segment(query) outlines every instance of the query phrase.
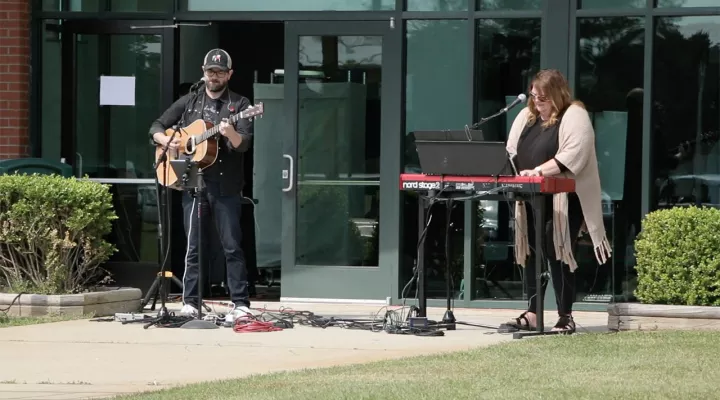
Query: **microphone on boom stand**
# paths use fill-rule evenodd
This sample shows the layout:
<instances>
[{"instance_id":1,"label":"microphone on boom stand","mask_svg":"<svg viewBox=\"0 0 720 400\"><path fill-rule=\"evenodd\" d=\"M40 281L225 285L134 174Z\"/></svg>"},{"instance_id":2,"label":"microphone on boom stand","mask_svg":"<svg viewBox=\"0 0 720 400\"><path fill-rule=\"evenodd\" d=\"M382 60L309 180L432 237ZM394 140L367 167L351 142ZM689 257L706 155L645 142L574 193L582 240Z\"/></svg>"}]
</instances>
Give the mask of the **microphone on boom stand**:
<instances>
[{"instance_id":1,"label":"microphone on boom stand","mask_svg":"<svg viewBox=\"0 0 720 400\"><path fill-rule=\"evenodd\" d=\"M190 93L194 93L198 91L201 87L202 86L207 83L207 79L204 75L202 78L191 86L189 90Z\"/></svg>"},{"instance_id":2,"label":"microphone on boom stand","mask_svg":"<svg viewBox=\"0 0 720 400\"><path fill-rule=\"evenodd\" d=\"M494 118L506 113L511 109L518 105L518 104L523 103L527 100L527 96L521 92L513 102L500 110L496 113L490 116L482 118L481 120L469 126L465 124L465 131L469 142L471 139L470 130L476 129L485 123Z\"/></svg>"}]
</instances>

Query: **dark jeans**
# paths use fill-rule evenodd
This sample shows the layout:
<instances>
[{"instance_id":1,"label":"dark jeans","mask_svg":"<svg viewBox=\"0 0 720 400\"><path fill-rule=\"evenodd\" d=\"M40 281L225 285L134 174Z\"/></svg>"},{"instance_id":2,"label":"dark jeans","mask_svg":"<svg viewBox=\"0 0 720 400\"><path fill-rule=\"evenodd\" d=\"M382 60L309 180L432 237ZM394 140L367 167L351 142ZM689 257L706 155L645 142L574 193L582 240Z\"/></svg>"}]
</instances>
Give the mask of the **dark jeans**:
<instances>
[{"instance_id":1,"label":"dark jeans","mask_svg":"<svg viewBox=\"0 0 720 400\"><path fill-rule=\"evenodd\" d=\"M201 210L202 226L203 268L207 268L210 257L209 251L212 247L208 242L214 235L209 234L211 228L215 225L222 247L226 261L227 281L231 301L238 306L250 306L248 290L248 277L244 253L241 246L242 232L240 223L241 213L241 195L225 196L218 196L209 184L206 188ZM197 215L199 201L186 191L183 195L183 205L185 232L188 239L188 244L184 277L183 302L199 308L198 301L198 242ZM205 283L208 270L203 273ZM204 299L207 294L203 293Z\"/></svg>"},{"instance_id":2,"label":"dark jeans","mask_svg":"<svg viewBox=\"0 0 720 400\"><path fill-rule=\"evenodd\" d=\"M552 281L559 315L563 316L571 314L576 295L575 273L571 272L568 265L556 260L553 237L552 202L550 198L545 202L544 215L544 232L542 252L546 262L549 262ZM530 247L530 252L525 269L525 285L529 298L528 311L535 313L537 309L537 297L535 247L535 224L531 204L525 202L526 206L528 237L528 243ZM576 253L578 234L583 221L582 211L577 194L569 194L568 205L568 215L570 231L571 247L573 254ZM541 278L542 288L542 297L544 298L547 280Z\"/></svg>"}]
</instances>

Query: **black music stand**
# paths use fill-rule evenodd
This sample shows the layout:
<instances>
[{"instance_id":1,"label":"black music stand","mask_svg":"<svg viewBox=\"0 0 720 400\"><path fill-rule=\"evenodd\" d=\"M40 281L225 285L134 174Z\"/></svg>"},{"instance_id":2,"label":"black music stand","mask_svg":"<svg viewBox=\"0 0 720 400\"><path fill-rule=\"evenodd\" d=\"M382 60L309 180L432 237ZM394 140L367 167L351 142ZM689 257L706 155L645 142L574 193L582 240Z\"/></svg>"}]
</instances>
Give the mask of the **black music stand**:
<instances>
[{"instance_id":1,"label":"black music stand","mask_svg":"<svg viewBox=\"0 0 720 400\"><path fill-rule=\"evenodd\" d=\"M513 171L508 162L509 156L506 150L506 142L483 140L482 131L468 131L421 131L413 132L420 165L422 172L427 175L480 176L510 176L514 175Z\"/></svg>"},{"instance_id":2,"label":"black music stand","mask_svg":"<svg viewBox=\"0 0 720 400\"><path fill-rule=\"evenodd\" d=\"M195 221L196 221L198 256L198 304L197 308L198 312L197 317L183 324L180 328L191 329L219 329L219 326L210 321L203 320L203 287L204 283L203 274L204 252L202 243L203 223L204 218L201 213L205 187L202 168L199 167L197 162L188 158L184 160L171 160L170 162L177 176L181 177L180 185L182 189L191 192L196 202L197 212ZM187 240L191 240L189 236Z\"/></svg>"}]
</instances>

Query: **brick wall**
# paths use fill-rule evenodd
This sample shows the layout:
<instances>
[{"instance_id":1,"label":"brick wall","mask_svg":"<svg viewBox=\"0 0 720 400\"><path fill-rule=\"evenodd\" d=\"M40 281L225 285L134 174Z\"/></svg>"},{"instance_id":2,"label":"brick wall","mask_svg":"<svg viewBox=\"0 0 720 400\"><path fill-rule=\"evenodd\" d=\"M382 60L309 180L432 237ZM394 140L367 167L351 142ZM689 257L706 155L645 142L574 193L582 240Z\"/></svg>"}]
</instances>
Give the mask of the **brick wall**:
<instances>
[{"instance_id":1,"label":"brick wall","mask_svg":"<svg viewBox=\"0 0 720 400\"><path fill-rule=\"evenodd\" d=\"M29 142L29 131L28 126L30 101L30 0L0 0L0 159L26 157L30 155Z\"/></svg>"}]
</instances>

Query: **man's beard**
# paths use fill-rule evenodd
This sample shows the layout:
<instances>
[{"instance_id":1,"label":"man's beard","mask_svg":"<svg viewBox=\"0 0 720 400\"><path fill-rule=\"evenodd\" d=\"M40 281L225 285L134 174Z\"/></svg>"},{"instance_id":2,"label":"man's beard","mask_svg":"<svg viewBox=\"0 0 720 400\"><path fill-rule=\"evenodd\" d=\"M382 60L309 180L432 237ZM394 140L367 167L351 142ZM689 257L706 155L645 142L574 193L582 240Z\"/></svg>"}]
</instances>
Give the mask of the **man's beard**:
<instances>
[{"instance_id":1,"label":"man's beard","mask_svg":"<svg viewBox=\"0 0 720 400\"><path fill-rule=\"evenodd\" d=\"M227 83L220 83L208 82L207 87L211 92L215 92L215 93L224 91L227 86Z\"/></svg>"}]
</instances>

